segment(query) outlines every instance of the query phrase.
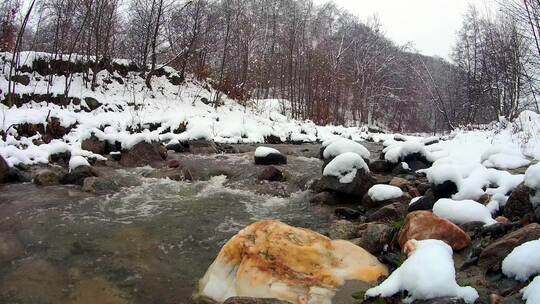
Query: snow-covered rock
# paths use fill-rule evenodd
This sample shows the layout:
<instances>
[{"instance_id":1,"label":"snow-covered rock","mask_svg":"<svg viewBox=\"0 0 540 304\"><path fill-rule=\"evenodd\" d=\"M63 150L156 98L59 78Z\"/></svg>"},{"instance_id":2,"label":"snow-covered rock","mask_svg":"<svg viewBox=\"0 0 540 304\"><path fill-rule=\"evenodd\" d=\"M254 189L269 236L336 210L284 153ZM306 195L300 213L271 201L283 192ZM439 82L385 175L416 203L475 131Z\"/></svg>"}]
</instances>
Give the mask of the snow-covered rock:
<instances>
[{"instance_id":1,"label":"snow-covered rock","mask_svg":"<svg viewBox=\"0 0 540 304\"><path fill-rule=\"evenodd\" d=\"M345 138L341 138L333 141L324 149L323 155L324 159L332 158L344 153L349 152L353 152L365 159L369 159L371 153L364 146L359 143Z\"/></svg>"},{"instance_id":2,"label":"snow-covered rock","mask_svg":"<svg viewBox=\"0 0 540 304\"><path fill-rule=\"evenodd\" d=\"M485 166L489 168L509 169L513 169L523 167L529 165L530 161L525 158L522 153L518 150L512 149L505 145L498 146L494 146L490 148L482 154L481 159L481 163Z\"/></svg>"},{"instance_id":3,"label":"snow-covered rock","mask_svg":"<svg viewBox=\"0 0 540 304\"><path fill-rule=\"evenodd\" d=\"M378 184L376 185L375 185L369 189L368 194L372 201L376 202L388 200L398 198L402 196L403 195L403 191L398 187L384 184Z\"/></svg>"},{"instance_id":4,"label":"snow-covered rock","mask_svg":"<svg viewBox=\"0 0 540 304\"><path fill-rule=\"evenodd\" d=\"M80 156L72 156L69 162L69 166L70 170L73 170L81 166L90 166L89 162L84 157Z\"/></svg>"},{"instance_id":5,"label":"snow-covered rock","mask_svg":"<svg viewBox=\"0 0 540 304\"><path fill-rule=\"evenodd\" d=\"M537 274L540 274L540 240L533 240L535 241L530 241L515 247L509 255L502 261L502 271L507 276L518 280L525 281L530 277Z\"/></svg>"},{"instance_id":6,"label":"snow-covered rock","mask_svg":"<svg viewBox=\"0 0 540 304\"><path fill-rule=\"evenodd\" d=\"M440 199L433 205L433 213L456 224L464 224L470 222L479 221L489 225L497 222L492 217L490 210L485 206L477 202L470 200L463 200L459 201L450 199Z\"/></svg>"},{"instance_id":7,"label":"snow-covered rock","mask_svg":"<svg viewBox=\"0 0 540 304\"><path fill-rule=\"evenodd\" d=\"M461 287L456 283L454 264L452 256L453 252L451 247L442 241L438 240L410 240L406 246L409 252L409 258L383 282L378 286L367 290L366 296L371 297L389 297L403 290L407 290L408 296L403 302L410 303L415 300L430 299L441 297L456 297L461 298L467 303L474 303L479 296L477 291L471 287Z\"/></svg>"},{"instance_id":8,"label":"snow-covered rock","mask_svg":"<svg viewBox=\"0 0 540 304\"><path fill-rule=\"evenodd\" d=\"M525 185L531 189L536 190L534 191L534 195L531 195L530 199L533 206L538 206L540 203L540 163L534 165L529 167L526 171L525 175L524 180Z\"/></svg>"},{"instance_id":9,"label":"snow-covered rock","mask_svg":"<svg viewBox=\"0 0 540 304\"><path fill-rule=\"evenodd\" d=\"M210 298L220 303L233 296L274 298L295 303L310 303L331 304L335 291L348 280L353 280L372 283L388 274L387 268L365 250L346 241L338 240L333 241L324 236L309 230L292 227L276 221L262 221L253 224L242 230L225 244L218 256L199 283L198 295Z\"/></svg>"},{"instance_id":10,"label":"snow-covered rock","mask_svg":"<svg viewBox=\"0 0 540 304\"><path fill-rule=\"evenodd\" d=\"M323 176L332 176L338 178L340 183L346 184L351 183L357 174L358 170L362 170L365 172L369 172L369 168L361 156L356 153L352 152L346 152L341 154L336 157L325 167L323 172Z\"/></svg>"},{"instance_id":11,"label":"snow-covered rock","mask_svg":"<svg viewBox=\"0 0 540 304\"><path fill-rule=\"evenodd\" d=\"M540 276L538 276L533 279L529 285L522 289L521 292L523 295L523 300L526 300L526 304L536 304L540 303Z\"/></svg>"},{"instance_id":12,"label":"snow-covered rock","mask_svg":"<svg viewBox=\"0 0 540 304\"><path fill-rule=\"evenodd\" d=\"M268 147L258 147L256 150L254 155L255 159L255 164L260 165L275 165L286 164L287 160L286 156L276 149Z\"/></svg>"}]
</instances>

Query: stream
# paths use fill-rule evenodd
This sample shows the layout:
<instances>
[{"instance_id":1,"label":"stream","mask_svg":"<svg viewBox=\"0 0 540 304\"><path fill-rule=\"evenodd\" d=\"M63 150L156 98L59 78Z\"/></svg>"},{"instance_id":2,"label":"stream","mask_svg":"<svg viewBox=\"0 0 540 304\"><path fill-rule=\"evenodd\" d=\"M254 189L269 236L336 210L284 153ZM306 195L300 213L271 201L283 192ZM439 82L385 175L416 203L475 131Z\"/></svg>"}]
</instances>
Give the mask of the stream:
<instances>
[{"instance_id":1,"label":"stream","mask_svg":"<svg viewBox=\"0 0 540 304\"><path fill-rule=\"evenodd\" d=\"M277 219L291 225L324 231L330 222L333 208L309 204L310 192L302 189L309 180L320 176L321 161L316 158L320 145L305 145L297 146L281 145L277 147L288 154L289 164L281 167L287 177L286 183L259 183L256 178L258 170L252 163L253 152L210 156L181 155L177 154L168 157L209 170L218 168L229 174L209 175L206 180L190 182L144 177L151 167L133 169L119 168L112 171L115 178L128 180L136 186L126 187L112 194L97 195L83 192L77 186L60 186L38 187L31 183L0 186L0 252L11 252L14 257L10 262L0 261L0 303L189 303L198 282L225 242L245 226L262 219Z\"/></svg>"}]
</instances>

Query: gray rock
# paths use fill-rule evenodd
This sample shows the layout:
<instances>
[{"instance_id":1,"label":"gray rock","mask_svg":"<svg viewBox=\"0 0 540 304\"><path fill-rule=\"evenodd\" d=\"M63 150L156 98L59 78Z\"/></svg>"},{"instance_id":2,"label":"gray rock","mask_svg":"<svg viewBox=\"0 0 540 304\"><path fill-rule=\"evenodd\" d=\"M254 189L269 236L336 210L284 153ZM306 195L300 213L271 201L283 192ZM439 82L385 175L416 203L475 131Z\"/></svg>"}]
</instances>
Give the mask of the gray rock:
<instances>
[{"instance_id":1,"label":"gray rock","mask_svg":"<svg viewBox=\"0 0 540 304\"><path fill-rule=\"evenodd\" d=\"M385 160L377 160L370 162L369 167L369 168L371 172L380 173L387 173L392 171L393 165L389 162Z\"/></svg>"},{"instance_id":2,"label":"gray rock","mask_svg":"<svg viewBox=\"0 0 540 304\"><path fill-rule=\"evenodd\" d=\"M479 257L478 265L483 268L497 271L500 269L502 261L514 248L526 242L540 238L540 225L536 223L533 223L510 233L490 244L484 249L482 251Z\"/></svg>"},{"instance_id":3,"label":"gray rock","mask_svg":"<svg viewBox=\"0 0 540 304\"><path fill-rule=\"evenodd\" d=\"M15 75L11 76L11 80L14 82L21 84L25 86L28 86L30 83L30 78L28 75L18 74L20 75Z\"/></svg>"},{"instance_id":4,"label":"gray rock","mask_svg":"<svg viewBox=\"0 0 540 304\"><path fill-rule=\"evenodd\" d=\"M373 254L377 254L383 251L384 247L389 244L392 240L393 236L393 227L387 224L381 223L368 223L363 231L360 232L361 235L359 243L360 246L368 251Z\"/></svg>"},{"instance_id":5,"label":"gray rock","mask_svg":"<svg viewBox=\"0 0 540 304\"><path fill-rule=\"evenodd\" d=\"M325 191L318 193L312 198L311 197L310 203L316 204L333 205L338 205L339 203L338 199L332 193Z\"/></svg>"},{"instance_id":6,"label":"gray rock","mask_svg":"<svg viewBox=\"0 0 540 304\"><path fill-rule=\"evenodd\" d=\"M189 142L189 152L193 154L215 154L219 153L218 147L217 146L213 141L205 140L195 140Z\"/></svg>"},{"instance_id":7,"label":"gray rock","mask_svg":"<svg viewBox=\"0 0 540 304\"><path fill-rule=\"evenodd\" d=\"M9 167L6 161L4 160L2 156L0 156L0 183L3 183L8 181L9 173Z\"/></svg>"},{"instance_id":8,"label":"gray rock","mask_svg":"<svg viewBox=\"0 0 540 304\"><path fill-rule=\"evenodd\" d=\"M113 179L108 178L92 177L85 178L82 186L82 190L86 192L95 193L109 193L114 192L119 190L120 188L119 184Z\"/></svg>"},{"instance_id":9,"label":"gray rock","mask_svg":"<svg viewBox=\"0 0 540 304\"><path fill-rule=\"evenodd\" d=\"M287 158L285 155L276 153L271 153L263 157L259 157L255 156L255 164L258 165L280 165L287 164Z\"/></svg>"},{"instance_id":10,"label":"gray rock","mask_svg":"<svg viewBox=\"0 0 540 304\"><path fill-rule=\"evenodd\" d=\"M314 183L313 188L318 190L318 192L329 191L338 193L358 198L362 198L367 192L376 182L375 178L369 173L367 173L363 170L357 170L357 174L351 183L340 183L338 178L331 176L324 176L319 180Z\"/></svg>"},{"instance_id":11,"label":"gray rock","mask_svg":"<svg viewBox=\"0 0 540 304\"><path fill-rule=\"evenodd\" d=\"M103 105L96 99L92 97L85 97L84 100L86 103L90 111L93 111L97 109Z\"/></svg>"},{"instance_id":12,"label":"gray rock","mask_svg":"<svg viewBox=\"0 0 540 304\"><path fill-rule=\"evenodd\" d=\"M329 237L332 239L338 239L347 240L356 238L358 235L358 225L346 220L339 220L332 223L329 228Z\"/></svg>"},{"instance_id":13,"label":"gray rock","mask_svg":"<svg viewBox=\"0 0 540 304\"><path fill-rule=\"evenodd\" d=\"M79 166L71 171L62 178L61 183L64 184L71 184L78 185L82 186L84 182L85 179L89 177L93 177L98 175L97 173L92 167L88 166Z\"/></svg>"}]
</instances>

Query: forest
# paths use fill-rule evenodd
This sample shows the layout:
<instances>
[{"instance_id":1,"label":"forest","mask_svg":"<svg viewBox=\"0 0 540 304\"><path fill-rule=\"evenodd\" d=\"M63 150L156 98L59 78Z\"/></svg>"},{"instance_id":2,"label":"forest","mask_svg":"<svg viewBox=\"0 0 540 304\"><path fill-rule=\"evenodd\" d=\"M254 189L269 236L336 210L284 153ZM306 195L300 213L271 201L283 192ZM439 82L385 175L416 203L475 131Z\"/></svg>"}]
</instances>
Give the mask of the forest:
<instances>
[{"instance_id":1,"label":"forest","mask_svg":"<svg viewBox=\"0 0 540 304\"><path fill-rule=\"evenodd\" d=\"M95 86L95 76L101 67L112 59L127 59L139 68L150 90L150 80L163 66L170 66L180 71L182 82L188 77L208 81L212 87L244 104L263 99L281 99L288 107L293 118L311 120L318 124L353 125L371 125L402 132L438 132L505 119L512 122L524 108L538 111L538 66L540 62L540 0L522 0L502 1L495 12L486 12L471 6L466 14L461 28L456 34L454 48L448 59L423 56L416 51L413 45L397 45L386 36L376 15L365 22L332 3L317 6L310 0L37 0L30 1L3 0L0 9L0 51L12 53L15 66L18 51L48 52L55 59L63 56L82 55L92 64L87 71L89 88ZM221 94L216 94L214 102L218 104Z\"/></svg>"}]
</instances>

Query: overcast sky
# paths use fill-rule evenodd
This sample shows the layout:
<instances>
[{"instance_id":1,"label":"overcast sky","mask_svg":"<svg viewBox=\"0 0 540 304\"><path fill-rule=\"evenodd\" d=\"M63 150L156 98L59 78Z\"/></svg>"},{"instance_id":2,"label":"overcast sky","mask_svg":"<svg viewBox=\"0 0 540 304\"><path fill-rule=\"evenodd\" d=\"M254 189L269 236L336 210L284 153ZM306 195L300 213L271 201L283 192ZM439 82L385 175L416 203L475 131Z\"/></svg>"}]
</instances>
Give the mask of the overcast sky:
<instances>
[{"instance_id":1,"label":"overcast sky","mask_svg":"<svg viewBox=\"0 0 540 304\"><path fill-rule=\"evenodd\" d=\"M427 55L436 55L447 59L455 40L455 34L462 24L462 17L470 4L476 5L480 11L486 11L488 7L493 7L495 0L333 0L337 5L346 9L364 21L375 14L377 14L387 36L399 44L411 42L420 53ZM329 0L314 0L318 4L329 2Z\"/></svg>"}]
</instances>

